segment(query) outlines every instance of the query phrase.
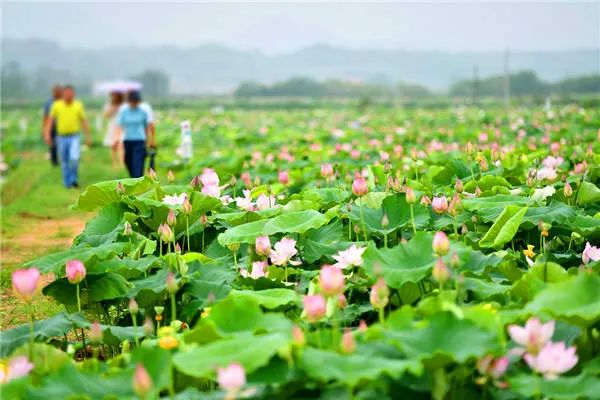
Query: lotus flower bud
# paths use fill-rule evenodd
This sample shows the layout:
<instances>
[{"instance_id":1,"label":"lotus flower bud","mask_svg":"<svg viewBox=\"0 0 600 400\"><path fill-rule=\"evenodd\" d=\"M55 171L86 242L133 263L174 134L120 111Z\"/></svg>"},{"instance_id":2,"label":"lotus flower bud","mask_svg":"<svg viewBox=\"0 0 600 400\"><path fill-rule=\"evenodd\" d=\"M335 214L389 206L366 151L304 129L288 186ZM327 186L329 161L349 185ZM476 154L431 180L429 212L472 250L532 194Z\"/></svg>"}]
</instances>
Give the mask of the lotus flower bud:
<instances>
[{"instance_id":1,"label":"lotus flower bud","mask_svg":"<svg viewBox=\"0 0 600 400\"><path fill-rule=\"evenodd\" d=\"M432 204L432 202L430 198L426 195L425 195L421 197L421 199L420 204L424 206L428 206Z\"/></svg>"},{"instance_id":2,"label":"lotus flower bud","mask_svg":"<svg viewBox=\"0 0 600 400\"><path fill-rule=\"evenodd\" d=\"M89 339L92 344L98 344L102 342L103 337L103 333L102 328L99 322L98 321L94 321L91 326L90 328Z\"/></svg>"},{"instance_id":3,"label":"lotus flower bud","mask_svg":"<svg viewBox=\"0 0 600 400\"><path fill-rule=\"evenodd\" d=\"M334 174L332 164L326 163L321 165L321 175L322 177L327 179L331 178Z\"/></svg>"},{"instance_id":4,"label":"lotus flower bud","mask_svg":"<svg viewBox=\"0 0 600 400\"><path fill-rule=\"evenodd\" d=\"M306 295L303 299L304 310L306 314L307 319L311 322L315 322L319 320L325 316L326 312L326 302L324 297L320 295Z\"/></svg>"},{"instance_id":5,"label":"lotus flower bud","mask_svg":"<svg viewBox=\"0 0 600 400\"><path fill-rule=\"evenodd\" d=\"M166 288L168 292L172 294L178 291L178 285L174 274L170 271L169 271L166 278Z\"/></svg>"},{"instance_id":6,"label":"lotus flower bud","mask_svg":"<svg viewBox=\"0 0 600 400\"><path fill-rule=\"evenodd\" d=\"M36 268L25 269L17 270L12 273L12 288L15 295L26 302L30 302L40 289L40 271Z\"/></svg>"},{"instance_id":7,"label":"lotus flower bud","mask_svg":"<svg viewBox=\"0 0 600 400\"><path fill-rule=\"evenodd\" d=\"M159 233L162 241L165 242L169 243L173 241L173 232L170 227L166 224L162 224L159 228Z\"/></svg>"},{"instance_id":8,"label":"lotus flower bud","mask_svg":"<svg viewBox=\"0 0 600 400\"><path fill-rule=\"evenodd\" d=\"M153 168L149 168L147 175L151 180L156 181L158 180L158 176L154 169Z\"/></svg>"},{"instance_id":9,"label":"lotus flower bud","mask_svg":"<svg viewBox=\"0 0 600 400\"><path fill-rule=\"evenodd\" d=\"M457 179L455 183L455 191L458 193L462 193L464 191L464 187L463 182L459 179Z\"/></svg>"},{"instance_id":10,"label":"lotus flower bud","mask_svg":"<svg viewBox=\"0 0 600 400\"><path fill-rule=\"evenodd\" d=\"M182 250L180 245L181 244L177 243L175 245L175 253L181 253Z\"/></svg>"},{"instance_id":11,"label":"lotus flower bud","mask_svg":"<svg viewBox=\"0 0 600 400\"><path fill-rule=\"evenodd\" d=\"M342 292L338 297L338 306L342 309L346 307L347 305L347 300L344 294Z\"/></svg>"},{"instance_id":12,"label":"lotus flower bud","mask_svg":"<svg viewBox=\"0 0 600 400\"><path fill-rule=\"evenodd\" d=\"M271 245L270 240L268 236L259 236L258 238L257 236L255 243L255 247L256 253L260 256L265 257L269 255L271 251Z\"/></svg>"},{"instance_id":13,"label":"lotus flower bud","mask_svg":"<svg viewBox=\"0 0 600 400\"><path fill-rule=\"evenodd\" d=\"M389 298L389 289L386 284L383 278L379 278L376 282L371 288L370 299L371 304L376 308L384 308L388 304Z\"/></svg>"},{"instance_id":14,"label":"lotus flower bud","mask_svg":"<svg viewBox=\"0 0 600 400\"><path fill-rule=\"evenodd\" d=\"M152 390L153 383L150 376L144 367L142 363L137 363L136 365L132 383L133 389L136 394L140 399L146 399Z\"/></svg>"},{"instance_id":15,"label":"lotus flower bud","mask_svg":"<svg viewBox=\"0 0 600 400\"><path fill-rule=\"evenodd\" d=\"M208 223L208 219L206 215L207 214L202 214L200 218L200 223L204 226L206 226Z\"/></svg>"},{"instance_id":16,"label":"lotus flower bud","mask_svg":"<svg viewBox=\"0 0 600 400\"><path fill-rule=\"evenodd\" d=\"M449 250L450 244L449 240L446 234L442 231L439 231L434 234L432 245L434 251L438 256L442 256L447 254Z\"/></svg>"},{"instance_id":17,"label":"lotus flower bud","mask_svg":"<svg viewBox=\"0 0 600 400\"><path fill-rule=\"evenodd\" d=\"M130 313L130 314L135 315L139 312L139 308L138 304L134 298L131 298L129 302L128 309Z\"/></svg>"},{"instance_id":18,"label":"lotus flower bud","mask_svg":"<svg viewBox=\"0 0 600 400\"><path fill-rule=\"evenodd\" d=\"M363 333L367 331L368 329L367 322L366 324L365 320L361 319L359 323L359 324L358 328L359 332Z\"/></svg>"},{"instance_id":19,"label":"lotus flower bud","mask_svg":"<svg viewBox=\"0 0 600 400\"><path fill-rule=\"evenodd\" d=\"M327 265L322 267L319 275L320 279L320 285L322 293L329 297L335 296L341 294L344 289L344 275L340 268L333 266Z\"/></svg>"},{"instance_id":20,"label":"lotus flower bud","mask_svg":"<svg viewBox=\"0 0 600 400\"><path fill-rule=\"evenodd\" d=\"M166 221L168 226L172 227L175 226L176 222L176 216L174 210L170 209L167 216L167 220Z\"/></svg>"},{"instance_id":21,"label":"lotus flower bud","mask_svg":"<svg viewBox=\"0 0 600 400\"><path fill-rule=\"evenodd\" d=\"M133 232L131 224L129 222L125 222L124 224L124 228L123 233L125 236L131 236Z\"/></svg>"},{"instance_id":22,"label":"lotus flower bud","mask_svg":"<svg viewBox=\"0 0 600 400\"><path fill-rule=\"evenodd\" d=\"M432 210L438 214L442 214L445 213L448 209L448 202L446 196L442 196L438 197L434 197L432 201Z\"/></svg>"},{"instance_id":23,"label":"lotus flower bud","mask_svg":"<svg viewBox=\"0 0 600 400\"><path fill-rule=\"evenodd\" d=\"M354 352L356 348L356 342L350 329L346 329L342 337L340 348L341 352L345 354L349 354Z\"/></svg>"},{"instance_id":24,"label":"lotus flower bud","mask_svg":"<svg viewBox=\"0 0 600 400\"><path fill-rule=\"evenodd\" d=\"M192 212L192 205L189 200L187 196L186 197L182 205L182 210L184 214L184 215L189 216Z\"/></svg>"},{"instance_id":25,"label":"lotus flower bud","mask_svg":"<svg viewBox=\"0 0 600 400\"><path fill-rule=\"evenodd\" d=\"M306 339L304 333L300 327L296 325L295 324L292 328L292 343L297 346L300 347L304 346L306 343Z\"/></svg>"},{"instance_id":26,"label":"lotus flower bud","mask_svg":"<svg viewBox=\"0 0 600 400\"><path fill-rule=\"evenodd\" d=\"M146 337L147 336L152 336L154 333L154 325L151 319L150 318L146 318L143 325L143 331Z\"/></svg>"},{"instance_id":27,"label":"lotus flower bud","mask_svg":"<svg viewBox=\"0 0 600 400\"><path fill-rule=\"evenodd\" d=\"M475 190L475 197L480 197L482 192L479 186L477 186Z\"/></svg>"},{"instance_id":28,"label":"lotus flower bud","mask_svg":"<svg viewBox=\"0 0 600 400\"><path fill-rule=\"evenodd\" d=\"M200 187L201 185L201 179L199 175L196 175L190 182L190 186L194 189L196 189Z\"/></svg>"},{"instance_id":29,"label":"lotus flower bud","mask_svg":"<svg viewBox=\"0 0 600 400\"><path fill-rule=\"evenodd\" d=\"M287 171L280 171L278 174L278 179L281 184L286 185L289 183L289 175Z\"/></svg>"},{"instance_id":30,"label":"lotus flower bud","mask_svg":"<svg viewBox=\"0 0 600 400\"><path fill-rule=\"evenodd\" d=\"M167 174L167 179L169 183L171 183L175 181L175 176L172 170L169 170Z\"/></svg>"},{"instance_id":31,"label":"lotus flower bud","mask_svg":"<svg viewBox=\"0 0 600 400\"><path fill-rule=\"evenodd\" d=\"M66 273L68 281L72 284L77 284L81 282L86 276L86 269L83 263L79 260L69 260L66 264Z\"/></svg>"},{"instance_id":32,"label":"lotus flower bud","mask_svg":"<svg viewBox=\"0 0 600 400\"><path fill-rule=\"evenodd\" d=\"M573 194L573 190L569 182L565 182L564 191L564 195L565 197L570 198Z\"/></svg>"},{"instance_id":33,"label":"lotus flower bud","mask_svg":"<svg viewBox=\"0 0 600 400\"><path fill-rule=\"evenodd\" d=\"M115 191L119 194L123 194L127 191L121 182L118 182Z\"/></svg>"},{"instance_id":34,"label":"lotus flower bud","mask_svg":"<svg viewBox=\"0 0 600 400\"><path fill-rule=\"evenodd\" d=\"M450 276L450 272L448 268L441 257L439 257L433 269L432 275L435 280L441 284L442 284L448 280Z\"/></svg>"},{"instance_id":35,"label":"lotus flower bud","mask_svg":"<svg viewBox=\"0 0 600 400\"><path fill-rule=\"evenodd\" d=\"M354 179L352 186L352 190L353 194L359 197L361 197L367 194L368 192L368 186L366 180L360 176L359 176Z\"/></svg>"},{"instance_id":36,"label":"lotus flower bud","mask_svg":"<svg viewBox=\"0 0 600 400\"><path fill-rule=\"evenodd\" d=\"M416 196L412 188L408 187L407 186L406 193L406 202L409 204L414 204L416 201Z\"/></svg>"},{"instance_id":37,"label":"lotus flower bud","mask_svg":"<svg viewBox=\"0 0 600 400\"><path fill-rule=\"evenodd\" d=\"M243 366L237 363L233 363L228 366L224 368L218 368L217 373L217 380L220 387L227 392L226 398L235 398L237 394L246 383L246 375Z\"/></svg>"}]
</instances>

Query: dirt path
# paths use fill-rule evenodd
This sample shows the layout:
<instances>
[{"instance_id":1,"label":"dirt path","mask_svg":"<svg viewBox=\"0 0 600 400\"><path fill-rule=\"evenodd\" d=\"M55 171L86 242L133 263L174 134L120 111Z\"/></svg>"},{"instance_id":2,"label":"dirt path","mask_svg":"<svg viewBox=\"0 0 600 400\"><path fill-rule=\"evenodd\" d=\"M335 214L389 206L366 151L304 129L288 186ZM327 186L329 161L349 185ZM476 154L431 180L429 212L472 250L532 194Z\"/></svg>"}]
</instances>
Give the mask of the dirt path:
<instances>
[{"instance_id":1,"label":"dirt path","mask_svg":"<svg viewBox=\"0 0 600 400\"><path fill-rule=\"evenodd\" d=\"M77 215L59 219L49 219L23 214L20 232L9 237L2 237L0 264L2 268L2 289L0 303L0 329L5 329L26 322L27 318L24 305L11 294L10 274L23 263L46 254L67 249L71 246L74 237L82 231L89 216L85 215ZM59 305L48 298L38 296L37 301L33 301L37 318L44 318L60 311ZM54 276L44 276L47 283L52 280Z\"/></svg>"}]
</instances>

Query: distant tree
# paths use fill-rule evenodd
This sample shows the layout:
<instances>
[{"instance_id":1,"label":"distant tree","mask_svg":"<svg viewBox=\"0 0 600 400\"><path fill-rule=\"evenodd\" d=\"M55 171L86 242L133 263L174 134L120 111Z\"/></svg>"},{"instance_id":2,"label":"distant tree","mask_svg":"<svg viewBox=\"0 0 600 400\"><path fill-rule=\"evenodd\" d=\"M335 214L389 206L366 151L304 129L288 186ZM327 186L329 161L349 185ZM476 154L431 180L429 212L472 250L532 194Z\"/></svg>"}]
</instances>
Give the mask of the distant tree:
<instances>
[{"instance_id":1,"label":"distant tree","mask_svg":"<svg viewBox=\"0 0 600 400\"><path fill-rule=\"evenodd\" d=\"M140 82L143 86L143 91L144 95L150 97L154 98L158 98L165 97L169 95L169 78L167 74L161 71L157 70L146 70L138 75L131 78Z\"/></svg>"},{"instance_id":2,"label":"distant tree","mask_svg":"<svg viewBox=\"0 0 600 400\"><path fill-rule=\"evenodd\" d=\"M234 95L238 97L258 97L266 95L268 89L263 85L257 82L247 81L248 82L243 82L235 89Z\"/></svg>"},{"instance_id":3,"label":"distant tree","mask_svg":"<svg viewBox=\"0 0 600 400\"><path fill-rule=\"evenodd\" d=\"M17 99L21 99L26 98L29 94L29 83L28 78L25 73L21 69L20 64L16 62L9 62L7 65L2 67L1 78L0 85L1 83L2 98Z\"/></svg>"},{"instance_id":4,"label":"distant tree","mask_svg":"<svg viewBox=\"0 0 600 400\"><path fill-rule=\"evenodd\" d=\"M559 94L571 94L575 93L590 94L596 94L600 95L600 75L590 75L588 76L584 76L572 78L567 78L552 85L552 92Z\"/></svg>"}]
</instances>

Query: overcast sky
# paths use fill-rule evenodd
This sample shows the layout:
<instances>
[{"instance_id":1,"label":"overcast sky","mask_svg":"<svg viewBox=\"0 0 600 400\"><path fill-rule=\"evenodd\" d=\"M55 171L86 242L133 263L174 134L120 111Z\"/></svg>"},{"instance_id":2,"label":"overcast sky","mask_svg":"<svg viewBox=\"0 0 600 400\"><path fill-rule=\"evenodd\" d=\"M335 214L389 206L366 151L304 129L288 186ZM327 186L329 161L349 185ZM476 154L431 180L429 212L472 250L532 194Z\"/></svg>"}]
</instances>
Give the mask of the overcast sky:
<instances>
[{"instance_id":1,"label":"overcast sky","mask_svg":"<svg viewBox=\"0 0 600 400\"><path fill-rule=\"evenodd\" d=\"M480 1L462 2L362 3L340 2L261 2L203 3L131 2L122 4L99 1L81 4L11 1L2 2L2 35L11 38L44 38L54 40L66 46L94 48L129 45L143 46L170 45L189 47L206 43L219 43L242 49L257 49L270 53L286 52L317 43L325 43L351 48L369 48L468 51L502 50L507 47L513 50L555 50L588 48L600 48L600 1L582 2L486 2Z\"/></svg>"}]
</instances>

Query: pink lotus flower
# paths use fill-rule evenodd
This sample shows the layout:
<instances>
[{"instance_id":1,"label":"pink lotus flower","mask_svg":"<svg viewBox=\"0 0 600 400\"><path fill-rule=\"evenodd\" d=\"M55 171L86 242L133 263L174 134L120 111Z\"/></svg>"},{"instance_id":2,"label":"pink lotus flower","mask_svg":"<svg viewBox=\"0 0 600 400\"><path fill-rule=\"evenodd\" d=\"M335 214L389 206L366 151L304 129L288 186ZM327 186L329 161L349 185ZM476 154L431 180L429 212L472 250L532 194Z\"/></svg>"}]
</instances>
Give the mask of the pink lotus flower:
<instances>
[{"instance_id":1,"label":"pink lotus flower","mask_svg":"<svg viewBox=\"0 0 600 400\"><path fill-rule=\"evenodd\" d=\"M593 246L588 242L586 242L586 245L582 254L582 260L584 264L587 264L591 261L599 261L600 259L600 248Z\"/></svg>"},{"instance_id":2,"label":"pink lotus flower","mask_svg":"<svg viewBox=\"0 0 600 400\"><path fill-rule=\"evenodd\" d=\"M79 260L69 260L66 264L66 273L68 281L72 284L77 284L81 282L86 276L86 269L83 263Z\"/></svg>"},{"instance_id":3,"label":"pink lotus flower","mask_svg":"<svg viewBox=\"0 0 600 400\"><path fill-rule=\"evenodd\" d=\"M536 176L538 180L547 180L551 181L556 179L558 175L556 169L552 167L544 167L540 169L537 172Z\"/></svg>"},{"instance_id":4,"label":"pink lotus flower","mask_svg":"<svg viewBox=\"0 0 600 400\"><path fill-rule=\"evenodd\" d=\"M507 329L512 340L523 347L516 350L515 353L519 353L527 352L533 355L536 355L546 343L550 341L554 332L555 322L551 321L543 325L538 318L532 316L526 323L524 327L512 324Z\"/></svg>"},{"instance_id":5,"label":"pink lotus flower","mask_svg":"<svg viewBox=\"0 0 600 400\"><path fill-rule=\"evenodd\" d=\"M319 278L320 276L320 285L322 293L328 296L333 296L338 295L342 293L344 289L344 282L345 278L341 270L334 266L326 265L321 268Z\"/></svg>"},{"instance_id":6,"label":"pink lotus flower","mask_svg":"<svg viewBox=\"0 0 600 400\"><path fill-rule=\"evenodd\" d=\"M557 157L549 156L542 161L542 165L547 168L554 169L558 168L563 162L565 160L561 157Z\"/></svg>"},{"instance_id":7,"label":"pink lotus flower","mask_svg":"<svg viewBox=\"0 0 600 400\"><path fill-rule=\"evenodd\" d=\"M494 359L493 355L488 355L478 360L477 364L477 368L480 374L489 376L494 379L498 379L502 377L505 373L509 365L509 359L506 357L502 357Z\"/></svg>"},{"instance_id":8,"label":"pink lotus flower","mask_svg":"<svg viewBox=\"0 0 600 400\"><path fill-rule=\"evenodd\" d=\"M240 176L240 178L243 182L246 188L251 186L251 178L249 172L243 172Z\"/></svg>"},{"instance_id":9,"label":"pink lotus flower","mask_svg":"<svg viewBox=\"0 0 600 400\"><path fill-rule=\"evenodd\" d=\"M416 196L412 188L408 187L406 189L406 202L409 204L414 204L416 201Z\"/></svg>"},{"instance_id":10,"label":"pink lotus flower","mask_svg":"<svg viewBox=\"0 0 600 400\"><path fill-rule=\"evenodd\" d=\"M321 165L321 176L327 179L331 178L332 177L334 173L332 165L333 164L327 163Z\"/></svg>"},{"instance_id":11,"label":"pink lotus flower","mask_svg":"<svg viewBox=\"0 0 600 400\"><path fill-rule=\"evenodd\" d=\"M299 265L299 263L293 262L290 261L293 256L297 254L297 249L295 248L296 242L294 239L288 238L282 238L279 242L275 243L274 248L271 252L270 255L271 262L275 265L284 266L290 263L293 265Z\"/></svg>"},{"instance_id":12,"label":"pink lotus flower","mask_svg":"<svg viewBox=\"0 0 600 400\"><path fill-rule=\"evenodd\" d=\"M251 196L251 191L249 190L243 190L244 197L236 197L235 200L237 207L247 211L251 211L254 210L254 205Z\"/></svg>"},{"instance_id":13,"label":"pink lotus flower","mask_svg":"<svg viewBox=\"0 0 600 400\"><path fill-rule=\"evenodd\" d=\"M261 256L267 256L270 254L271 250L271 244L268 236L260 236L256 238L255 243L255 249L257 254Z\"/></svg>"},{"instance_id":14,"label":"pink lotus flower","mask_svg":"<svg viewBox=\"0 0 600 400\"><path fill-rule=\"evenodd\" d=\"M363 177L359 176L357 176L353 182L352 186L352 190L353 194L359 197L366 195L368 192L368 186L366 181Z\"/></svg>"},{"instance_id":15,"label":"pink lotus flower","mask_svg":"<svg viewBox=\"0 0 600 400\"><path fill-rule=\"evenodd\" d=\"M523 356L529 367L537 372L543 374L547 380L551 380L556 379L559 375L572 369L578 363L578 357L576 354L576 348L573 346L567 348L564 342L559 342L555 343L548 343L535 355L528 353Z\"/></svg>"},{"instance_id":16,"label":"pink lotus flower","mask_svg":"<svg viewBox=\"0 0 600 400\"><path fill-rule=\"evenodd\" d=\"M294 345L301 347L305 345L306 343L306 339L304 333L300 327L296 325L295 324L292 328L292 341Z\"/></svg>"},{"instance_id":17,"label":"pink lotus flower","mask_svg":"<svg viewBox=\"0 0 600 400\"><path fill-rule=\"evenodd\" d=\"M437 255L442 256L447 254L449 250L450 244L449 240L446 234L442 231L438 231L434 235L432 243L432 247L434 251Z\"/></svg>"},{"instance_id":18,"label":"pink lotus flower","mask_svg":"<svg viewBox=\"0 0 600 400\"><path fill-rule=\"evenodd\" d=\"M448 209L448 201L446 197L447 196L441 196L439 197L435 196L432 201L432 208L437 214L441 214L445 213Z\"/></svg>"},{"instance_id":19,"label":"pink lotus flower","mask_svg":"<svg viewBox=\"0 0 600 400\"><path fill-rule=\"evenodd\" d=\"M254 279L258 279L262 277L266 277L266 270L268 266L267 262L265 261L256 261L252 263L252 270L249 274L246 269L241 269L240 271L240 275L244 277L248 277Z\"/></svg>"},{"instance_id":20,"label":"pink lotus flower","mask_svg":"<svg viewBox=\"0 0 600 400\"><path fill-rule=\"evenodd\" d=\"M372 285L370 296L370 301L373 307L380 309L385 307L388 303L389 299L389 289L386 284L383 278L379 278L373 286Z\"/></svg>"},{"instance_id":21,"label":"pink lotus flower","mask_svg":"<svg viewBox=\"0 0 600 400\"><path fill-rule=\"evenodd\" d=\"M326 303L325 298L321 295L306 295L303 299L304 311L306 314L307 319L311 322L315 322L319 320L325 316L326 312Z\"/></svg>"},{"instance_id":22,"label":"pink lotus flower","mask_svg":"<svg viewBox=\"0 0 600 400\"><path fill-rule=\"evenodd\" d=\"M259 210L263 210L271 208L275 206L276 204L275 196L272 195L268 196L264 194L260 194L256 201L256 208Z\"/></svg>"},{"instance_id":23,"label":"pink lotus flower","mask_svg":"<svg viewBox=\"0 0 600 400\"><path fill-rule=\"evenodd\" d=\"M132 384L134 392L141 398L146 398L152 389L153 384L150 376L145 368L142 363L136 363L135 371L133 375Z\"/></svg>"},{"instance_id":24,"label":"pink lotus flower","mask_svg":"<svg viewBox=\"0 0 600 400\"><path fill-rule=\"evenodd\" d=\"M29 303L37 293L40 287L41 282L40 279L40 271L36 268L31 268L27 269L15 270L12 274L12 285L13 293L24 301Z\"/></svg>"},{"instance_id":25,"label":"pink lotus flower","mask_svg":"<svg viewBox=\"0 0 600 400\"><path fill-rule=\"evenodd\" d=\"M361 266L363 262L362 256L366 249L366 247L357 247L354 243L347 249L339 252L332 257L338 262L334 266L338 268L344 269L350 266Z\"/></svg>"},{"instance_id":26,"label":"pink lotus flower","mask_svg":"<svg viewBox=\"0 0 600 400\"><path fill-rule=\"evenodd\" d=\"M445 263L441 257L438 257L438 258L434 266L432 271L432 275L435 280L441 284L442 284L447 281L450 277L450 271Z\"/></svg>"},{"instance_id":27,"label":"pink lotus flower","mask_svg":"<svg viewBox=\"0 0 600 400\"><path fill-rule=\"evenodd\" d=\"M200 176L200 180L201 180L203 186L219 186L220 181L218 176L214 170L210 168L205 168Z\"/></svg>"},{"instance_id":28,"label":"pink lotus flower","mask_svg":"<svg viewBox=\"0 0 600 400\"><path fill-rule=\"evenodd\" d=\"M281 184L286 185L289 183L289 175L287 171L280 171L278 174L278 179Z\"/></svg>"},{"instance_id":29,"label":"pink lotus flower","mask_svg":"<svg viewBox=\"0 0 600 400\"><path fill-rule=\"evenodd\" d=\"M238 363L233 363L228 366L224 368L217 368L217 380L220 387L226 391L229 397L234 397L246 383L246 375L244 367Z\"/></svg>"},{"instance_id":30,"label":"pink lotus flower","mask_svg":"<svg viewBox=\"0 0 600 400\"><path fill-rule=\"evenodd\" d=\"M183 205L184 202L187 197L187 193L182 193L178 195L165 195L163 198L162 202L165 204L173 206Z\"/></svg>"},{"instance_id":31,"label":"pink lotus flower","mask_svg":"<svg viewBox=\"0 0 600 400\"><path fill-rule=\"evenodd\" d=\"M0 384L4 384L16 379L27 376L34 367L34 365L24 356L18 356L11 359L6 366L0 364Z\"/></svg>"},{"instance_id":32,"label":"pink lotus flower","mask_svg":"<svg viewBox=\"0 0 600 400\"><path fill-rule=\"evenodd\" d=\"M219 186L215 185L205 185L200 192L208 196L215 197L217 198L220 197L221 189Z\"/></svg>"}]
</instances>

